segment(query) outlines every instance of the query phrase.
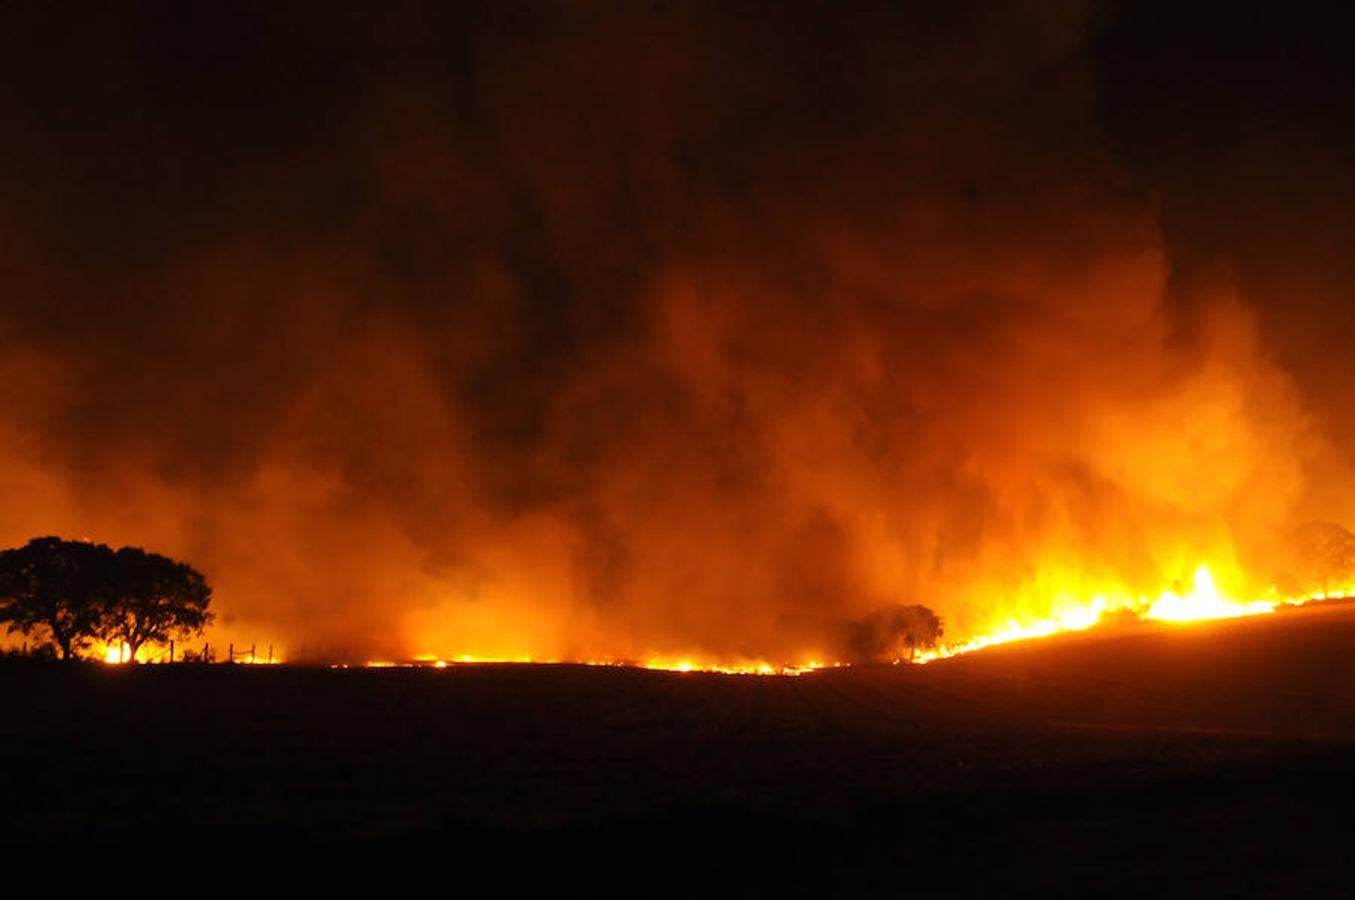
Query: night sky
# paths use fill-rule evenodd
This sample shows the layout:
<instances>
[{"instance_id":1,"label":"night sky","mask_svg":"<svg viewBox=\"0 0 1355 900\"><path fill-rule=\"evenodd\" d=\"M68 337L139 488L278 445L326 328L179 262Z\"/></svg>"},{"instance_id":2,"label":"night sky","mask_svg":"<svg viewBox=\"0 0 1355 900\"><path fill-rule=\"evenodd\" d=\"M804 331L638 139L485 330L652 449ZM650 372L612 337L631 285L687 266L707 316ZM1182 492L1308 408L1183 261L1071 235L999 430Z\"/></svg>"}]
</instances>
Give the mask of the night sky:
<instances>
[{"instance_id":1,"label":"night sky","mask_svg":"<svg viewBox=\"0 0 1355 900\"><path fill-rule=\"evenodd\" d=\"M1281 565L1281 534L1311 520L1353 525L1355 144L1348 20L1300 7L1149 3L686 4L11 3L0 36L0 546L45 533L146 546L194 562L216 586L220 634L317 652L514 654L581 659L667 653L786 659L829 648L836 625L889 601L926 602L961 636L1067 588L1157 591L1204 558L1229 560L1240 587L1261 584Z\"/></svg>"}]
</instances>

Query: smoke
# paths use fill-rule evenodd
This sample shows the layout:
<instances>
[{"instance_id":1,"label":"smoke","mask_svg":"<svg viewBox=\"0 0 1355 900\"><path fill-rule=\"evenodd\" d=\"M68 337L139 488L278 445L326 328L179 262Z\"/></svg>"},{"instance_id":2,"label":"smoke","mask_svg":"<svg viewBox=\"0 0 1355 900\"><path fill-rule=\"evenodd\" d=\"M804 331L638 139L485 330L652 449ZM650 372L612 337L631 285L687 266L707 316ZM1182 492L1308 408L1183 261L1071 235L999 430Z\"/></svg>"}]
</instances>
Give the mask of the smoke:
<instances>
[{"instance_id":1,"label":"smoke","mask_svg":"<svg viewBox=\"0 0 1355 900\"><path fill-rule=\"evenodd\" d=\"M59 30L51 12L21 16L1 103L17 163L5 176L0 255L10 276L0 312L0 545L50 533L144 547L192 562L215 586L219 634L317 653L502 655L584 659L666 655L797 660L829 652L842 623L889 603L925 603L957 638L1049 604L1061 591L1154 591L1213 559L1260 583L1249 561L1343 472L1295 380L1274 362L1253 308L1226 274L1174 284L1157 203L1126 176L1101 123L1097 75L1087 49L1096 9L1022 6L865 12L849 18L754 4L718 10L408 5L375 19L264 8L209 13L135 5L125 15Z\"/></svg>"}]
</instances>

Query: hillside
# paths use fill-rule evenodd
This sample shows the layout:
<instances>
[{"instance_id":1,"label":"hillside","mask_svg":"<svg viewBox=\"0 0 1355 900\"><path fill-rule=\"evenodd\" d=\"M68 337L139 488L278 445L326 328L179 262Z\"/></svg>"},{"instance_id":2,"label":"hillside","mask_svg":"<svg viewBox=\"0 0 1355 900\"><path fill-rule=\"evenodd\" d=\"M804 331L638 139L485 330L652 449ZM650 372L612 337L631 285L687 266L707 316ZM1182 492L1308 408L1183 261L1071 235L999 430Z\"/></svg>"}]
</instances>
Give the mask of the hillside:
<instances>
[{"instance_id":1,"label":"hillside","mask_svg":"<svg viewBox=\"0 0 1355 900\"><path fill-rule=\"evenodd\" d=\"M254 667L139 667L8 665L0 679L0 746L8 778L0 832L17 841L350 841L436 842L461 866L491 866L506 854L539 860L545 871L583 876L600 854L665 873L648 885L659 894L717 885L797 891L900 885L925 893L992 893L1015 885L1043 890L1150 890L1194 884L1193 895L1318 895L1337 886L1345 832L1322 824L1355 800L1355 607L1332 605L1245 620L1091 633L998 648L927 666L827 671L799 677L745 677L570 666L479 666L410 670L342 670Z\"/></svg>"}]
</instances>

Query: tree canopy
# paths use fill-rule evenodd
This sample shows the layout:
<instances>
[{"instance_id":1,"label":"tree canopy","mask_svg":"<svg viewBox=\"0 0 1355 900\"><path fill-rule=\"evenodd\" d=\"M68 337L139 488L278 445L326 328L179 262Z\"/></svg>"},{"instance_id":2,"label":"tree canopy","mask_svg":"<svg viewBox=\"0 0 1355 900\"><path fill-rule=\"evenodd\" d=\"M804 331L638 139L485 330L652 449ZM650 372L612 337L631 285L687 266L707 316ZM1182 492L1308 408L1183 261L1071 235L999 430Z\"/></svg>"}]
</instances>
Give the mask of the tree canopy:
<instances>
[{"instance_id":1,"label":"tree canopy","mask_svg":"<svg viewBox=\"0 0 1355 900\"><path fill-rule=\"evenodd\" d=\"M212 593L203 575L188 565L138 548L125 547L115 551L106 545L46 537L33 539L23 547L0 552L0 620L13 632L49 637L65 660L74 658L95 639L129 648L132 660L143 645L166 642L176 636L200 633L213 618L208 609Z\"/></svg>"},{"instance_id":2,"label":"tree canopy","mask_svg":"<svg viewBox=\"0 0 1355 900\"><path fill-rule=\"evenodd\" d=\"M113 575L108 596L99 620L99 636L110 643L126 644L133 659L141 646L147 643L164 643L176 636L200 633L212 617L207 610L211 597L211 590L202 574L186 564L138 548L124 547L116 552L113 562Z\"/></svg>"},{"instance_id":3,"label":"tree canopy","mask_svg":"<svg viewBox=\"0 0 1355 900\"><path fill-rule=\"evenodd\" d=\"M1292 539L1296 552L1296 567L1300 570L1299 581L1303 590L1316 590L1324 594L1348 591L1355 580L1355 535L1342 526L1334 523L1317 522L1306 525L1296 530Z\"/></svg>"},{"instance_id":4,"label":"tree canopy","mask_svg":"<svg viewBox=\"0 0 1355 900\"><path fill-rule=\"evenodd\" d=\"M8 632L46 633L58 649L63 660L72 658L98 635L100 619L104 611L104 592L110 587L112 550L105 545L63 540L57 537L34 538L25 547L0 551L0 622L6 623Z\"/></svg>"},{"instance_id":5,"label":"tree canopy","mask_svg":"<svg viewBox=\"0 0 1355 900\"><path fill-rule=\"evenodd\" d=\"M876 610L861 620L848 623L848 649L853 661L868 662L915 660L918 651L935 647L943 634L942 620L929 608L921 605L896 604Z\"/></svg>"}]
</instances>

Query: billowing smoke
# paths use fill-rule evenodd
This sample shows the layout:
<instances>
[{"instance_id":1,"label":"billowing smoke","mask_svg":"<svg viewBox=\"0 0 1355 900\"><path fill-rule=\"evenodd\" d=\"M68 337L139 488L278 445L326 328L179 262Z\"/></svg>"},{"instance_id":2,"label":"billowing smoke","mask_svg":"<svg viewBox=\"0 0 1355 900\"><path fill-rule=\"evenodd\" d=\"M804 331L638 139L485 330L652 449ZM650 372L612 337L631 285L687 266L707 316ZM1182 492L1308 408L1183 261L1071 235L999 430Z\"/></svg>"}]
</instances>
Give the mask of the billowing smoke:
<instances>
[{"instance_id":1,"label":"billowing smoke","mask_svg":"<svg viewBox=\"0 0 1355 900\"><path fill-rule=\"evenodd\" d=\"M50 533L146 547L193 562L215 585L220 635L318 653L523 655L583 659L668 655L795 660L829 652L842 623L893 603L929 605L957 638L1048 604L1059 592L1156 591L1210 559L1258 589L1274 535L1316 516L1339 521L1348 484L1301 384L1277 363L1250 297L1224 268L1181 282L1160 225L1161 197L1138 186L1104 124L1093 10L1044 4L798 15L780 5L561 8L419 4L373 18L259 7L221 12L141 4L73 25L49 10L20 16L7 41L0 104L12 160L0 176L0 259L7 273L0 322L0 545Z\"/></svg>"}]
</instances>

